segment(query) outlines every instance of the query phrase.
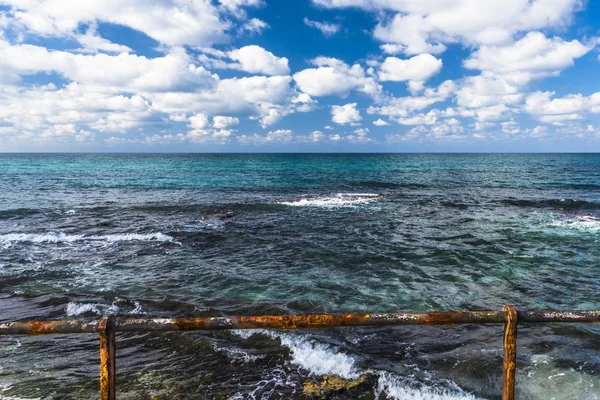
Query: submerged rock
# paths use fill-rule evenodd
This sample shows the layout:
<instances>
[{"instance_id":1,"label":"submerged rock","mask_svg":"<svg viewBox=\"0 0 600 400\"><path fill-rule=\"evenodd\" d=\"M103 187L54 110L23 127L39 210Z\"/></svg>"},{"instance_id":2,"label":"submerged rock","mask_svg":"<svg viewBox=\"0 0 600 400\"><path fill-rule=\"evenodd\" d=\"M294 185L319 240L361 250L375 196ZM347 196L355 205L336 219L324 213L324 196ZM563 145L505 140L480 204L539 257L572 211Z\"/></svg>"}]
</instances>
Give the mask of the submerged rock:
<instances>
[{"instance_id":1,"label":"submerged rock","mask_svg":"<svg viewBox=\"0 0 600 400\"><path fill-rule=\"evenodd\" d=\"M205 216L202 216L202 220L205 220L213 218L230 218L236 215L235 214L235 213L231 211L226 211L228 212L221 213L217 213L209 214Z\"/></svg>"},{"instance_id":2,"label":"submerged rock","mask_svg":"<svg viewBox=\"0 0 600 400\"><path fill-rule=\"evenodd\" d=\"M369 383L369 374L364 374L355 380L344 379L336 375L326 375L321 378L321 382L317 383L310 381L304 383L303 392L304 395L310 398L326 399L329 398L347 398L344 396L339 396L346 392L350 392L348 398L366 398L364 397L369 391L372 395L372 384ZM362 388L363 384L368 387L368 389Z\"/></svg>"}]
</instances>

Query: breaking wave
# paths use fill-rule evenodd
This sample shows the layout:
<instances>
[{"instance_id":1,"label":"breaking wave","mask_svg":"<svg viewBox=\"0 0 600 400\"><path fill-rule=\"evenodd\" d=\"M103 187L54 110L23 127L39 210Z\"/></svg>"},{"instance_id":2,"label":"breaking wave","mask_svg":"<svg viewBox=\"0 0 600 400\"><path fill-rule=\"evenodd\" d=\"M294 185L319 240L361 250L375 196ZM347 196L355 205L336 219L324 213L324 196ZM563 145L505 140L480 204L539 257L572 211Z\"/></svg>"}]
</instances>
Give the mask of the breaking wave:
<instances>
[{"instance_id":1,"label":"breaking wave","mask_svg":"<svg viewBox=\"0 0 600 400\"><path fill-rule=\"evenodd\" d=\"M384 197L384 194L366 193L338 193L331 195L313 196L311 195L301 196L297 198L288 200L279 200L274 203L278 204L292 206L326 207L335 207L346 206L370 202Z\"/></svg>"},{"instance_id":2,"label":"breaking wave","mask_svg":"<svg viewBox=\"0 0 600 400\"><path fill-rule=\"evenodd\" d=\"M88 313L93 313L97 315L112 314L118 313L120 312L128 314L143 314L142 308L140 303L136 301L132 303L126 300L117 298L112 304L94 303L89 303L69 302L66 307L65 311L68 316L79 316ZM133 309L129 311L123 311L123 309L127 303L131 303L129 308L133 305Z\"/></svg>"},{"instance_id":3,"label":"breaking wave","mask_svg":"<svg viewBox=\"0 0 600 400\"><path fill-rule=\"evenodd\" d=\"M170 242L174 242L174 238L163 233L137 234L130 233L126 234L93 235L89 236L81 235L67 234L60 232L49 232L40 234L30 233L12 233L0 235L0 244L8 245L16 243L70 243L84 241L97 241L111 243L126 241L147 241Z\"/></svg>"},{"instance_id":4,"label":"breaking wave","mask_svg":"<svg viewBox=\"0 0 600 400\"><path fill-rule=\"evenodd\" d=\"M578 216L568 219L556 220L551 223L552 226L560 228L571 229L586 232L592 233L596 233L600 232L600 219L596 218L596 217L584 215L585 216Z\"/></svg>"},{"instance_id":5,"label":"breaking wave","mask_svg":"<svg viewBox=\"0 0 600 400\"><path fill-rule=\"evenodd\" d=\"M377 400L384 392L387 399L406 400L410 399L425 400L476 399L473 395L465 392L452 381L444 381L446 388L423 387L415 388L411 386L407 379L386 371L360 370L355 358L326 344L316 342L303 335L266 330L233 330L234 334L246 339L255 334L262 334L274 339L279 339L282 346L289 348L291 358L290 363L307 370L311 376L336 375L346 380L357 379L364 374L374 374L377 378L377 384L374 390Z\"/></svg>"}]
</instances>

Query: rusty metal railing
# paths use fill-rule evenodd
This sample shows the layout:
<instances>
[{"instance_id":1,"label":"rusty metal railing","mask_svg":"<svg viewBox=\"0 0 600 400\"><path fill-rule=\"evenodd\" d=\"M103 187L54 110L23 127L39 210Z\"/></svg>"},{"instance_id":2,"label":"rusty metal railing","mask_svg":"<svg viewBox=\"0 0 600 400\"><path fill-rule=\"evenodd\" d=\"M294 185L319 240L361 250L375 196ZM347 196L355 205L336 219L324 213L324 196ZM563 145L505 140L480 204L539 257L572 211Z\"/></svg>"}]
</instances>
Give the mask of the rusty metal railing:
<instances>
[{"instance_id":1,"label":"rusty metal railing","mask_svg":"<svg viewBox=\"0 0 600 400\"><path fill-rule=\"evenodd\" d=\"M207 330L256 329L266 328L279 329L300 329L363 326L441 325L460 324L504 324L503 381L503 400L513 400L515 396L515 379L517 344L517 323L547 323L554 322L577 323L587 323L600 322L600 311L518 311L512 306L505 306L503 311L493 311L406 313L356 314L319 314L272 316L254 316L195 318L117 318L110 316L93 321L75 320L43 321L27 321L0 323L0 335L13 335L26 334L31 335L54 334L97 333L100 338L100 384L101 400L116 400L116 347L115 332L153 332Z\"/></svg>"}]
</instances>

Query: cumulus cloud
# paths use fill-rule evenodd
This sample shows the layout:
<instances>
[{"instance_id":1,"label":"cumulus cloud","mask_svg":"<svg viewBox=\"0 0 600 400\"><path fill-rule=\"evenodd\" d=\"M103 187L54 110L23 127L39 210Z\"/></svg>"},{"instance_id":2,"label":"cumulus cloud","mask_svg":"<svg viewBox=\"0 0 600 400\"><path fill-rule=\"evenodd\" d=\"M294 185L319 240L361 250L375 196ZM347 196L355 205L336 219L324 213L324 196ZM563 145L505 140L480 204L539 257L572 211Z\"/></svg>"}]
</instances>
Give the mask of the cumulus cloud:
<instances>
[{"instance_id":1,"label":"cumulus cloud","mask_svg":"<svg viewBox=\"0 0 600 400\"><path fill-rule=\"evenodd\" d=\"M122 45L110 42L110 41L99 36L96 31L96 26L92 25L86 32L85 34L81 34L75 35L75 39L83 46L82 52L94 52L102 51L110 53L120 53L124 52L128 53L133 51L129 47Z\"/></svg>"},{"instance_id":2,"label":"cumulus cloud","mask_svg":"<svg viewBox=\"0 0 600 400\"><path fill-rule=\"evenodd\" d=\"M265 29L269 28L269 24L257 18L252 18L246 22L241 26L240 31L241 33L254 34L260 34Z\"/></svg>"},{"instance_id":3,"label":"cumulus cloud","mask_svg":"<svg viewBox=\"0 0 600 400\"><path fill-rule=\"evenodd\" d=\"M225 116L217 116L213 117L213 127L221 129L223 128L227 128L231 126L234 126L239 124L239 120L237 117Z\"/></svg>"},{"instance_id":4,"label":"cumulus cloud","mask_svg":"<svg viewBox=\"0 0 600 400\"><path fill-rule=\"evenodd\" d=\"M439 54L446 49L445 44L458 42L473 45L486 45L508 43L521 32L565 25L581 4L580 0L508 0L500 2L482 2L478 0L448 0L431 2L416 0L399 1L387 0L312 0L315 4L330 8L357 7L371 11L387 10L396 14L390 19L384 18L378 23L373 32L374 37L386 43L402 45L404 53L411 55L424 53Z\"/></svg>"},{"instance_id":5,"label":"cumulus cloud","mask_svg":"<svg viewBox=\"0 0 600 400\"><path fill-rule=\"evenodd\" d=\"M584 55L592 49L595 43L585 45L576 40L568 42L558 37L550 38L539 32L531 32L516 42L501 46L483 46L472 54L464 63L465 68L478 69L501 77L505 80L514 84L522 85L527 83L531 80L552 76L557 76L562 70L573 65L575 59Z\"/></svg>"},{"instance_id":6,"label":"cumulus cloud","mask_svg":"<svg viewBox=\"0 0 600 400\"><path fill-rule=\"evenodd\" d=\"M193 46L205 46L226 41L228 37L227 31L232 27L231 23L220 15L220 10L209 0L186 1L172 0L153 2L151 8L146 0L135 0L100 2L95 1L47 0L42 2L36 1L5 0L1 2L10 7L10 11L14 24L30 32L44 36L69 37L82 25L98 22L105 22L125 26L141 32L161 43L170 46L188 45ZM225 3L227 10L240 15L239 11L245 6L254 5L249 2L232 1Z\"/></svg>"},{"instance_id":7,"label":"cumulus cloud","mask_svg":"<svg viewBox=\"0 0 600 400\"><path fill-rule=\"evenodd\" d=\"M367 110L367 114L376 114L391 117L408 117L412 112L422 110L438 102L444 101L457 91L457 85L452 80L446 80L435 89L431 88L425 88L419 96L400 97L398 98L390 96L386 98L381 106L370 106Z\"/></svg>"},{"instance_id":8,"label":"cumulus cloud","mask_svg":"<svg viewBox=\"0 0 600 400\"><path fill-rule=\"evenodd\" d=\"M556 93L552 92L538 92L531 93L526 99L525 104L525 111L541 122L550 123L557 125L561 125L566 121L580 120L584 118L584 114L588 112L595 113L600 113L600 91L589 96L584 96L580 94L571 94L560 98L550 99Z\"/></svg>"},{"instance_id":9,"label":"cumulus cloud","mask_svg":"<svg viewBox=\"0 0 600 400\"><path fill-rule=\"evenodd\" d=\"M270 131L265 135L254 134L252 135L241 135L236 138L239 143L245 145L260 145L276 143L290 143L293 139L292 131L288 129L279 129L281 130Z\"/></svg>"},{"instance_id":10,"label":"cumulus cloud","mask_svg":"<svg viewBox=\"0 0 600 400\"><path fill-rule=\"evenodd\" d=\"M339 24L324 22L320 22L311 20L305 17L303 21L308 26L317 29L322 32L323 36L333 36L341 29L341 25Z\"/></svg>"},{"instance_id":11,"label":"cumulus cloud","mask_svg":"<svg viewBox=\"0 0 600 400\"><path fill-rule=\"evenodd\" d=\"M442 60L438 59L430 54L421 54L406 60L395 57L387 57L381 65L379 72L379 79L382 81L414 81L419 87L432 76L438 73L442 67Z\"/></svg>"},{"instance_id":12,"label":"cumulus cloud","mask_svg":"<svg viewBox=\"0 0 600 400\"><path fill-rule=\"evenodd\" d=\"M380 118L374 121L373 120L373 125L378 126L387 126L391 125L389 123L385 121Z\"/></svg>"},{"instance_id":13,"label":"cumulus cloud","mask_svg":"<svg viewBox=\"0 0 600 400\"><path fill-rule=\"evenodd\" d=\"M284 57L277 57L272 53L261 47L256 45L251 45L226 52L210 48L201 48L202 53L198 58L199 61L209 68L226 69L233 69L247 72L253 74L278 75L288 75L290 71L288 64L288 59Z\"/></svg>"},{"instance_id":14,"label":"cumulus cloud","mask_svg":"<svg viewBox=\"0 0 600 400\"><path fill-rule=\"evenodd\" d=\"M367 76L363 67L358 64L350 66L344 62L334 58L318 57L311 62L318 67L314 68L305 69L293 75L293 78L300 90L312 96L319 96L336 95L342 97L346 97L350 91L356 90L367 94L373 97L377 97L381 93L382 89L373 77Z\"/></svg>"},{"instance_id":15,"label":"cumulus cloud","mask_svg":"<svg viewBox=\"0 0 600 400\"><path fill-rule=\"evenodd\" d=\"M284 57L278 57L259 46L251 45L229 52L228 54L231 59L239 63L239 69L250 73L272 75L286 75L290 72L288 64L288 59Z\"/></svg>"},{"instance_id":16,"label":"cumulus cloud","mask_svg":"<svg viewBox=\"0 0 600 400\"><path fill-rule=\"evenodd\" d=\"M104 54L75 54L64 51L48 50L44 47L31 45L12 45L0 38L0 70L5 74L15 76L18 81L21 75L31 75L43 72L53 72L61 75L68 80L103 88L114 92L131 91L156 92L167 91L194 91L214 86L218 78L202 67L194 65L185 50L176 47L163 57L150 58L124 53L115 56Z\"/></svg>"},{"instance_id":17,"label":"cumulus cloud","mask_svg":"<svg viewBox=\"0 0 600 400\"><path fill-rule=\"evenodd\" d=\"M338 124L350 124L357 123L362 120L362 118L359 112L356 108L358 103L350 103L342 106L332 105L332 121Z\"/></svg>"}]
</instances>

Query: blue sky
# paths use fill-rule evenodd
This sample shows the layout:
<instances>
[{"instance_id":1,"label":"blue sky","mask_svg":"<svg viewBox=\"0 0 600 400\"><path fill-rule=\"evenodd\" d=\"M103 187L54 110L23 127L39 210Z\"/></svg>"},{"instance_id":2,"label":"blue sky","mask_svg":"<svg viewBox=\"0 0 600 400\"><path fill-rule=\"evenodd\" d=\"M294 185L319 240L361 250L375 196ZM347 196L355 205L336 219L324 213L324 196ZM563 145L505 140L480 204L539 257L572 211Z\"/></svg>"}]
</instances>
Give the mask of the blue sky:
<instances>
[{"instance_id":1,"label":"blue sky","mask_svg":"<svg viewBox=\"0 0 600 400\"><path fill-rule=\"evenodd\" d=\"M0 0L0 151L281 152L528 151L600 151L600 89L598 84L600 4L575 0L508 0L500 2L473 0L96 0Z\"/></svg>"}]
</instances>

